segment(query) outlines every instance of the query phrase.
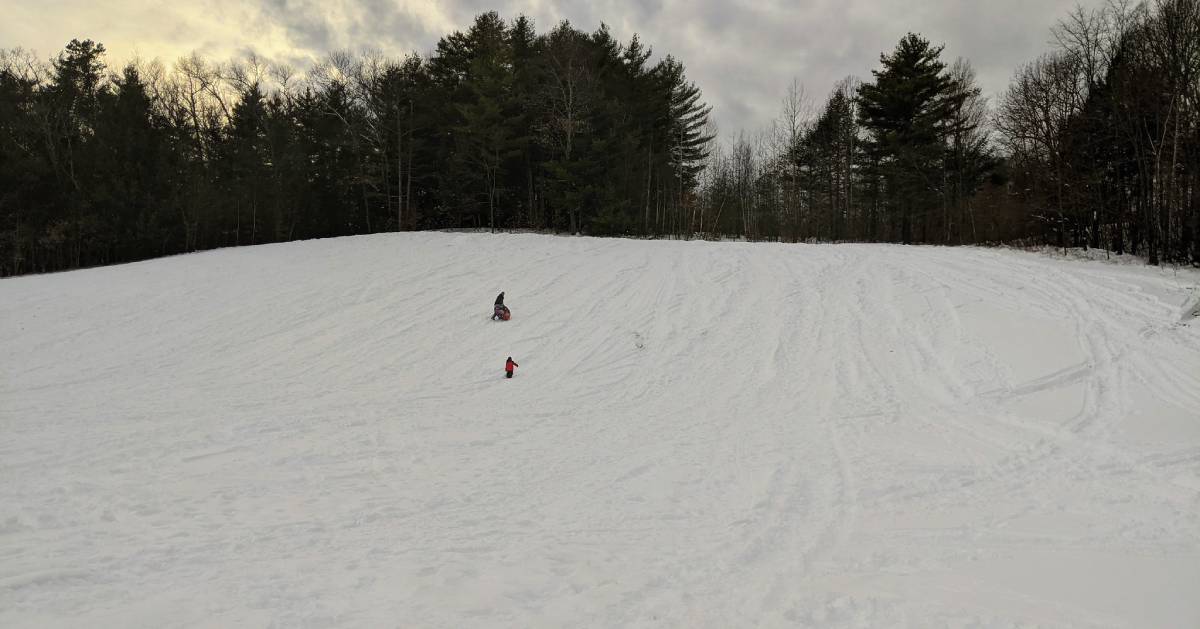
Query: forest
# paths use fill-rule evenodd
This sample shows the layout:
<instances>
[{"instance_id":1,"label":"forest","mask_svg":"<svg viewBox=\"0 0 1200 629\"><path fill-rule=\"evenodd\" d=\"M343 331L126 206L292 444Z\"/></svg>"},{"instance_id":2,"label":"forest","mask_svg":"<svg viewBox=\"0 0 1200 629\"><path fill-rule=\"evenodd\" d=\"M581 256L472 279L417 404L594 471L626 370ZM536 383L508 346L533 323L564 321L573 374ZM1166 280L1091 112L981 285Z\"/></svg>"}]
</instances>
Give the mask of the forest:
<instances>
[{"instance_id":1,"label":"forest","mask_svg":"<svg viewBox=\"0 0 1200 629\"><path fill-rule=\"evenodd\" d=\"M1045 245L1096 248L1145 256L1150 263L1200 264L1200 0L1156 0L1141 5L1117 1L1098 9L1077 8L1052 27L1052 49L1016 69L1009 88L992 102L983 96L969 60L945 58L944 48L913 32L882 54L869 79L847 77L816 103L794 79L771 127L720 139L711 109L676 57L655 55L636 35L622 43L603 25L589 33L565 21L540 34L528 17L481 13L467 29L444 36L430 55L335 52L302 72L253 57L219 62L194 54L168 66L156 60L109 68L103 43L75 39L48 62L21 48L0 50L0 276L55 271L224 247L389 231L465 228L656 238L728 238L787 241Z\"/></svg>"}]
</instances>

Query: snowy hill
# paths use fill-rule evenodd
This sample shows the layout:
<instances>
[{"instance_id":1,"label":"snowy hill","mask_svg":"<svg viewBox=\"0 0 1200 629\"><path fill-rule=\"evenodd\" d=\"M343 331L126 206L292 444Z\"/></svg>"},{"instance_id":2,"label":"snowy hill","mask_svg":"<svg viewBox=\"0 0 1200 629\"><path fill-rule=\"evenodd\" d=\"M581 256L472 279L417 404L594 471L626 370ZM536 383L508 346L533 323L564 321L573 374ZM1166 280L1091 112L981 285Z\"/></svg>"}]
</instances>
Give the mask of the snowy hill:
<instances>
[{"instance_id":1,"label":"snowy hill","mask_svg":"<svg viewBox=\"0 0 1200 629\"><path fill-rule=\"evenodd\" d=\"M121 266L0 282L0 627L933 627L1198 627L1200 616L1200 325L1180 318L1195 298L1199 274L992 250L872 245L806 246L426 233L324 240L210 252ZM503 289L514 318L490 322L491 300ZM511 381L501 371L508 355L521 364Z\"/></svg>"}]
</instances>

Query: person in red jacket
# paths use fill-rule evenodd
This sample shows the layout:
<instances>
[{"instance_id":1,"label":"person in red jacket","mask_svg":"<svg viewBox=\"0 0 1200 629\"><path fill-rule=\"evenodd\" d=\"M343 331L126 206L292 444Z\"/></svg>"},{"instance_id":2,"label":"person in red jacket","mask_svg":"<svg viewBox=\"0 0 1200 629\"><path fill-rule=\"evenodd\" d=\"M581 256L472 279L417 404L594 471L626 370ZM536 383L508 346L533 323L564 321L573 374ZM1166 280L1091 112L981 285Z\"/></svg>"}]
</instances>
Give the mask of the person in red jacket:
<instances>
[{"instance_id":1,"label":"person in red jacket","mask_svg":"<svg viewBox=\"0 0 1200 629\"><path fill-rule=\"evenodd\" d=\"M506 378L512 378L514 373L514 369L520 365L514 362L511 356L507 358L505 369L506 374Z\"/></svg>"}]
</instances>

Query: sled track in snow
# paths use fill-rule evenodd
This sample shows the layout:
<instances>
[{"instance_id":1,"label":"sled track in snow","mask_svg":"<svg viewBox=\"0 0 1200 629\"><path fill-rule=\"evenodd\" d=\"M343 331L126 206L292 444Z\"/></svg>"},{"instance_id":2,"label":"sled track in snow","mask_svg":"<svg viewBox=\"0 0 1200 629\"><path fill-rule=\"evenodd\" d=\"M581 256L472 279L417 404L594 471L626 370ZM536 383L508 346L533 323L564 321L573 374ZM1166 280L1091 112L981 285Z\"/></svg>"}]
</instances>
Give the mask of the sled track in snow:
<instances>
[{"instance_id":1,"label":"sled track in snow","mask_svg":"<svg viewBox=\"0 0 1200 629\"><path fill-rule=\"evenodd\" d=\"M609 240L521 235L405 234L316 241L219 251L109 268L0 281L0 586L0 626L382 626L404 621L422 627L692 626L832 627L907 626L1191 627L1200 623L1200 469L1200 325L1180 318L1200 275L984 249L857 245L822 246ZM514 314L509 322L489 321L491 299L502 289ZM511 381L499 370L508 354L521 364Z\"/></svg>"}]
</instances>

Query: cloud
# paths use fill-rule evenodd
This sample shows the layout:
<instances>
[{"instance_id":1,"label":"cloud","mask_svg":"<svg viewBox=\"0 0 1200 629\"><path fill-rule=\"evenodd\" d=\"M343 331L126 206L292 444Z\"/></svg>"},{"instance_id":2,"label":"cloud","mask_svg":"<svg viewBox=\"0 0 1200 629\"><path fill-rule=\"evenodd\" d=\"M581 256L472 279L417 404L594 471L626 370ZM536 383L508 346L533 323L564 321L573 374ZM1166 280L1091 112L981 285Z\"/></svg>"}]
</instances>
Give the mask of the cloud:
<instances>
[{"instance_id":1,"label":"cloud","mask_svg":"<svg viewBox=\"0 0 1200 629\"><path fill-rule=\"evenodd\" d=\"M162 3L157 0L115 0L101 4L86 0L60 0L54 3L19 2L0 25L0 46L31 48L46 58L55 54L72 38L89 38L105 43L113 66L136 56L170 61L195 51L218 60L241 55L247 51L302 67L337 49L377 49L392 55L432 51L441 35L468 28L475 15L493 9L509 20L525 12L543 33L565 18L582 30L594 30L602 21L624 42L636 32L658 57L671 54L686 64L689 78L702 88L723 133L750 132L769 126L793 77L800 80L810 97L820 102L846 75L868 79L882 52L890 51L905 33L912 30L945 47L944 58L966 57L974 65L986 95L1002 92L1016 67L1048 49L1049 28L1075 5L1075 0L1010 0L1002 3L973 0L927 0L918 4L885 0L656 0L497 0L198 0L188 3ZM1103 0L1087 0L1084 5L1097 5Z\"/></svg>"}]
</instances>

